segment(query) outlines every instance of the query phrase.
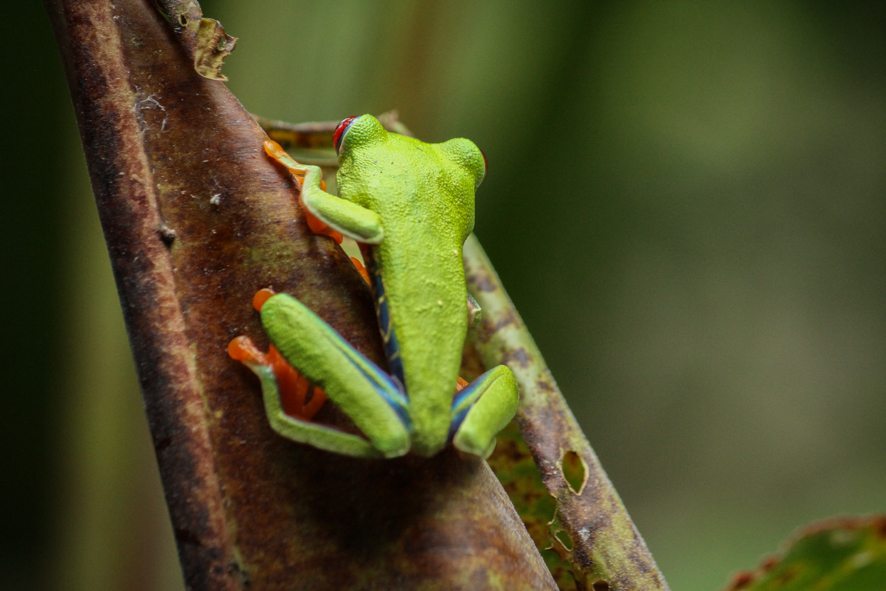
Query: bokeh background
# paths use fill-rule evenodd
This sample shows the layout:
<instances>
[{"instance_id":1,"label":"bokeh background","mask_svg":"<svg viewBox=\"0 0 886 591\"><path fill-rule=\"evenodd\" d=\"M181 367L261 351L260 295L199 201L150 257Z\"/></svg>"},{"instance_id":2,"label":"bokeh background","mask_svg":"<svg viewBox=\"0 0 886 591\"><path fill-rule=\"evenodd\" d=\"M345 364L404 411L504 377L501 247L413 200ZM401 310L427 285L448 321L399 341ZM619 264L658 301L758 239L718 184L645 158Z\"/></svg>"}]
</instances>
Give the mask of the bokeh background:
<instances>
[{"instance_id":1,"label":"bokeh background","mask_svg":"<svg viewBox=\"0 0 886 591\"><path fill-rule=\"evenodd\" d=\"M886 3L702 2L322 2L206 0L203 8L241 40L226 67L230 87L252 112L298 122L395 108L419 136L432 141L465 134L485 149L491 168L478 197L478 233L674 591L718 590L736 569L752 566L798 525L824 516L886 510ZM4 418L2 586L9 589L182 589L142 406L59 59L40 4L18 4L2 37L4 126L2 219Z\"/></svg>"}]
</instances>

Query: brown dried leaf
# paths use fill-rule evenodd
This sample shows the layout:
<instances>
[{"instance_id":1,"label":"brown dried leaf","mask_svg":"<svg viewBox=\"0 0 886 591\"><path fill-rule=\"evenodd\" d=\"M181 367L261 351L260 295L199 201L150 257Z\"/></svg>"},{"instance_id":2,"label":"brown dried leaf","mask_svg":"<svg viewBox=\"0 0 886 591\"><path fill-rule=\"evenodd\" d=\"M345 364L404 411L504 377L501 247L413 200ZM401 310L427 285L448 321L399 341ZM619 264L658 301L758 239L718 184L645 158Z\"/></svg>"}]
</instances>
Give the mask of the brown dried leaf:
<instances>
[{"instance_id":1,"label":"brown dried leaf","mask_svg":"<svg viewBox=\"0 0 886 591\"><path fill-rule=\"evenodd\" d=\"M208 79L225 81L229 78L221 72L224 60L235 48L237 38L227 34L219 21L201 17L197 31L197 41L194 58L194 66L197 73Z\"/></svg>"},{"instance_id":2,"label":"brown dried leaf","mask_svg":"<svg viewBox=\"0 0 886 591\"><path fill-rule=\"evenodd\" d=\"M264 415L257 382L250 372L227 358L224 346L236 334L262 335L249 301L255 290L267 286L294 293L372 359L382 359L377 328L368 291L342 251L330 241L310 234L294 201L292 182L262 154L263 132L222 83L196 74L193 64L198 6L195 2L162 2L168 23L151 4L138 0L49 0L48 5L65 62L93 186L124 311L187 584L189 589L552 589L555 585L498 482L485 463L449 452L430 459L405 458L397 461L358 461L295 445L273 434Z\"/></svg>"}]
</instances>

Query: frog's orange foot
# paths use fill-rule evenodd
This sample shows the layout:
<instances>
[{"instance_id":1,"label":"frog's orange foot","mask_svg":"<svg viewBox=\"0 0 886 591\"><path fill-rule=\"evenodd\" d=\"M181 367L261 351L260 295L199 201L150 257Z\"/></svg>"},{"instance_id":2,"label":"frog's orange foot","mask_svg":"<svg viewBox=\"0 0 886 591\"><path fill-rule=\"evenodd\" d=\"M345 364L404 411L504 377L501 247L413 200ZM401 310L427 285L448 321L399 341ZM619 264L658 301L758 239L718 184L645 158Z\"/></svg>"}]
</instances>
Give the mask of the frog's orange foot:
<instances>
[{"instance_id":1,"label":"frog's orange foot","mask_svg":"<svg viewBox=\"0 0 886 591\"><path fill-rule=\"evenodd\" d=\"M325 392L319 387L313 384L288 363L272 345L267 354L261 352L247 336L239 336L230 341L227 350L231 358L247 365L259 365L268 367L273 371L279 394L281 405L285 413L293 417L309 421L320 409L326 400Z\"/></svg>"},{"instance_id":2,"label":"frog's orange foot","mask_svg":"<svg viewBox=\"0 0 886 591\"><path fill-rule=\"evenodd\" d=\"M320 387L316 386L285 360L275 347L270 346L267 356L270 366L274 372L280 395L281 405L285 413L291 416L305 420L310 420L320 410L326 399L325 393Z\"/></svg>"},{"instance_id":3,"label":"frog's orange foot","mask_svg":"<svg viewBox=\"0 0 886 591\"><path fill-rule=\"evenodd\" d=\"M279 143L271 139L266 139L263 143L263 149L267 155L275 159L279 160L283 155L287 155L285 151Z\"/></svg>"},{"instance_id":4,"label":"frog's orange foot","mask_svg":"<svg viewBox=\"0 0 886 591\"><path fill-rule=\"evenodd\" d=\"M263 150L268 156L287 168L288 171L295 176L300 190L301 188L303 179L307 171L306 167L300 164L296 161L284 150L280 144L273 140L268 139L263 142Z\"/></svg>"},{"instance_id":5,"label":"frog's orange foot","mask_svg":"<svg viewBox=\"0 0 886 591\"><path fill-rule=\"evenodd\" d=\"M252 300L252 304L254 309L258 312L260 312L265 302L276 293L272 288L262 288L255 293Z\"/></svg>"},{"instance_id":6,"label":"frog's orange foot","mask_svg":"<svg viewBox=\"0 0 886 591\"><path fill-rule=\"evenodd\" d=\"M254 344L248 336L238 336L231 340L227 347L227 351L230 358L245 364L264 365L268 365L267 357Z\"/></svg>"}]
</instances>

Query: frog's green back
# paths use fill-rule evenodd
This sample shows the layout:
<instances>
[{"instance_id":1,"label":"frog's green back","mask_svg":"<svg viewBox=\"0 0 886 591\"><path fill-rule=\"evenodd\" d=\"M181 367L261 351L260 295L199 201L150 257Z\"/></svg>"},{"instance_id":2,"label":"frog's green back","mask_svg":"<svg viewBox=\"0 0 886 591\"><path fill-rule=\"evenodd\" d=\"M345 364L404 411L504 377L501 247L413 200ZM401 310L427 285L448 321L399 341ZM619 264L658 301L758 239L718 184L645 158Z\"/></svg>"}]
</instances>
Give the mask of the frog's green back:
<instances>
[{"instance_id":1,"label":"frog's green back","mask_svg":"<svg viewBox=\"0 0 886 591\"><path fill-rule=\"evenodd\" d=\"M427 144L411 138L386 133L374 141L362 142L343 152L339 177L342 196L376 212L382 221L385 239L372 250L377 270L381 278L391 326L398 341L413 428L413 448L416 453L430 455L442 448L448 439L450 410L467 329L466 290L461 247L474 226L474 191L478 183L477 167L465 166L464 162L480 152L467 140L459 139L440 144Z\"/></svg>"}]
</instances>

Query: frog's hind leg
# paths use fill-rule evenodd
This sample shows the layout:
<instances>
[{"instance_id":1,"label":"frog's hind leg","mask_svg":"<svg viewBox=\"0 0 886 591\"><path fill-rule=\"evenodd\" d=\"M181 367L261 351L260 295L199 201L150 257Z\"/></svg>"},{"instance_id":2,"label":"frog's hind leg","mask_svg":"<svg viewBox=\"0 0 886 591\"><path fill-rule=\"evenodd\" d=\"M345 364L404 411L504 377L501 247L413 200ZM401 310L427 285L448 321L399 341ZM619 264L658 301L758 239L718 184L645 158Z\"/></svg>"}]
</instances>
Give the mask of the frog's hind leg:
<instances>
[{"instance_id":1,"label":"frog's hind leg","mask_svg":"<svg viewBox=\"0 0 886 591\"><path fill-rule=\"evenodd\" d=\"M458 393L453 401L452 412L452 421L453 443L458 449L486 458L495 447L495 435L508 424L515 414L519 400L515 377L507 366L501 365L487 371Z\"/></svg>"},{"instance_id":2,"label":"frog's hind leg","mask_svg":"<svg viewBox=\"0 0 886 591\"><path fill-rule=\"evenodd\" d=\"M285 360L272 345L267 353L262 353L247 336L238 336L229 342L227 350L231 358L242 363L254 371L256 366L268 366L273 373L281 405L285 413L293 417L309 421L322 407L326 397L322 390L312 384Z\"/></svg>"},{"instance_id":3,"label":"frog's hind leg","mask_svg":"<svg viewBox=\"0 0 886 591\"><path fill-rule=\"evenodd\" d=\"M378 455L393 457L405 454L410 448L410 427L406 398L391 378L377 366L355 349L325 322L299 301L285 294L276 294L263 303L261 310L262 322L269 337L281 354L309 380L322 388L326 394L353 422L365 434L366 439L327 427L294 419L284 413L274 392L265 391L265 403L271 425L281 434L291 439L347 455ZM365 444L367 448L358 448L353 438ZM334 432L336 438L331 438L329 431Z\"/></svg>"},{"instance_id":4,"label":"frog's hind leg","mask_svg":"<svg viewBox=\"0 0 886 591\"><path fill-rule=\"evenodd\" d=\"M278 385L272 367L264 365L254 365L247 363L250 368L260 379L266 413L271 427L280 435L296 442L305 443L317 448L345 455L360 457L376 457L382 455L369 441L357 435L346 433L334 428L291 416L284 411L281 403Z\"/></svg>"}]
</instances>

